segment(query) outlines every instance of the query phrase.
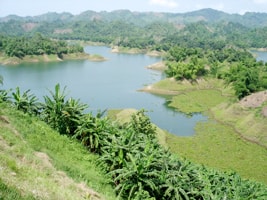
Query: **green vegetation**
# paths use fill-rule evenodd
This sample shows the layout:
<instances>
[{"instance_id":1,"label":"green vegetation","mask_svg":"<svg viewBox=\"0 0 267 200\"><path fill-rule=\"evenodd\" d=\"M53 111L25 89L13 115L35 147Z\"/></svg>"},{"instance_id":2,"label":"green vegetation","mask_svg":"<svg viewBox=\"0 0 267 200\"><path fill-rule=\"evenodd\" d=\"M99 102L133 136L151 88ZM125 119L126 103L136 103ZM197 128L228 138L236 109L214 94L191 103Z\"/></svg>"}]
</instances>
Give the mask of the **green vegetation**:
<instances>
[{"instance_id":1,"label":"green vegetation","mask_svg":"<svg viewBox=\"0 0 267 200\"><path fill-rule=\"evenodd\" d=\"M220 91L216 90L194 90L196 91L187 92L183 94L178 95L171 98L171 103L167 106L173 107L184 113L189 114L196 112L204 112L217 105L228 100L228 97L226 97L222 96Z\"/></svg>"},{"instance_id":2,"label":"green vegetation","mask_svg":"<svg viewBox=\"0 0 267 200\"><path fill-rule=\"evenodd\" d=\"M80 42L71 42L67 43L66 41L60 40L54 40L44 37L40 33L36 33L33 37L28 37L22 36L24 37L14 36L13 37L7 36L0 36L0 63L5 64L11 65L15 64L37 62L55 62L65 60L72 60L87 59L91 61L105 61L106 59L99 55L90 55L85 53L83 47L78 44Z\"/></svg>"},{"instance_id":3,"label":"green vegetation","mask_svg":"<svg viewBox=\"0 0 267 200\"><path fill-rule=\"evenodd\" d=\"M198 123L195 128L196 135L189 137L180 137L170 134L167 135L167 144L172 152L198 163L204 164L204 165L225 171L234 170L238 172L243 177L267 183L266 169L267 165L266 161L267 157L267 153L266 149L254 143L245 140L236 133L236 130L229 126L221 123L210 120L211 121Z\"/></svg>"},{"instance_id":4,"label":"green vegetation","mask_svg":"<svg viewBox=\"0 0 267 200\"><path fill-rule=\"evenodd\" d=\"M92 11L88 11L76 16L64 13L60 14L54 13L49 13L42 16L32 17L31 19L11 16L3 19L0 23L0 35L19 36L28 35L33 36L37 33L42 33L45 37L64 40L82 40L96 42L108 45L147 50L168 51L172 46L176 45L181 47L209 49L219 49L228 46L237 46L243 48L266 48L267 44L266 27L266 15L259 13L248 13L244 15L231 15L210 9L205 9L191 13L180 14L168 13L138 13L125 10L116 11L108 13L104 12L97 13Z\"/></svg>"},{"instance_id":5,"label":"green vegetation","mask_svg":"<svg viewBox=\"0 0 267 200\"><path fill-rule=\"evenodd\" d=\"M168 99L169 105L180 111L190 114L196 112L201 112L209 116L209 121L200 123L195 127L196 135L189 137L180 137L175 135L167 134L167 144L172 152L198 163L224 170L236 169L244 177L255 179L265 182L267 181L265 174L266 162L266 133L266 119L261 113L261 109L267 104L265 103L255 108L247 108L242 106L236 99L233 89L229 86L226 87L223 80L214 78L204 78L192 83L185 80L181 81L177 81L173 79L165 79L151 86L150 92L164 94L172 94Z\"/></svg>"},{"instance_id":6,"label":"green vegetation","mask_svg":"<svg viewBox=\"0 0 267 200\"><path fill-rule=\"evenodd\" d=\"M1 199L10 200L34 200L35 198L31 195L21 195L20 191L16 188L15 187L11 187L5 184L2 180L1 178L0 181L0 197Z\"/></svg>"},{"instance_id":7,"label":"green vegetation","mask_svg":"<svg viewBox=\"0 0 267 200\"><path fill-rule=\"evenodd\" d=\"M231 127L240 135L245 138L249 141L253 142L266 148L267 146L266 130L267 126L266 121L266 117L263 116L262 112L262 108L266 105L266 101L262 105L253 108L249 108L242 106L240 102L234 104L224 103L212 108L210 111L214 118L222 123Z\"/></svg>"},{"instance_id":8,"label":"green vegetation","mask_svg":"<svg viewBox=\"0 0 267 200\"><path fill-rule=\"evenodd\" d=\"M111 199L115 199L115 195L112 189L108 183L108 178L104 175L96 164L97 156L88 153L84 147L76 141L58 133L37 118L29 115L20 111L16 111L10 104L0 103L0 125L1 129L0 140L0 158L1 168L0 172L1 180L0 199L9 199L79 199L93 197L96 195L100 198Z\"/></svg>"},{"instance_id":9,"label":"green vegetation","mask_svg":"<svg viewBox=\"0 0 267 200\"><path fill-rule=\"evenodd\" d=\"M78 101L71 98L66 101L65 89L60 90L60 86L56 84L54 92L50 91L51 97L45 95L45 102L38 112L33 112L28 107L35 107L35 103L31 104L24 103L33 98L27 91L21 94L18 88L11 99L11 103L1 103L2 124L12 122L12 126L2 125L6 130L1 137L7 142L5 149L9 149L7 146L13 146L17 148L15 157L1 157L12 172L16 173L15 178L21 175L26 179L34 180L34 175L38 176L40 181L39 186L47 188L50 183L42 179L50 174L54 177L50 161L46 159L47 173L42 174L34 168L23 168L14 158L25 156L24 162L37 163L32 160L41 155L37 152L45 152L52 160L57 169L62 170L76 181L84 181L91 187L99 191L97 183L104 187L108 179L115 188L116 193L120 198L137 199L220 199L224 198L237 199L266 199L266 185L242 179L237 173L230 172L224 173L199 165L190 162L173 155L160 145L156 137L156 129L145 114L143 109L132 115L130 121L118 124L111 121L101 113L95 115L83 113L86 106ZM58 194L60 187L54 183L50 195L74 195L70 185L70 190L64 188L64 194ZM101 173L96 167L96 163L104 170L109 178L102 180L103 175L93 177L96 172ZM13 187L19 188L19 181L14 180L12 185L8 187L11 191ZM41 119L45 121L62 135L45 126ZM87 150L98 155L93 155L80 146L76 141L80 141ZM14 111L10 105L22 111ZM27 195L33 193L26 189ZM71 141L68 136L77 139ZM10 180L4 180L6 186ZM29 115L37 115L40 119L34 117ZM29 182L28 187L34 187ZM19 140L26 141L20 144ZM70 199L77 199L71 196Z\"/></svg>"},{"instance_id":10,"label":"green vegetation","mask_svg":"<svg viewBox=\"0 0 267 200\"><path fill-rule=\"evenodd\" d=\"M186 79L191 81L195 81L202 77L209 77L207 76L223 79L228 84L232 85L238 98L240 99L252 93L263 90L267 88L266 80L267 76L267 66L262 62L257 62L255 58L253 58L252 54L242 49L237 50L233 48L228 48L226 47L222 49L214 51L210 49L188 48L183 48L175 46L171 48L165 58L168 67L165 71L168 77L173 77L177 80L181 80Z\"/></svg>"},{"instance_id":11,"label":"green vegetation","mask_svg":"<svg viewBox=\"0 0 267 200\"><path fill-rule=\"evenodd\" d=\"M40 34L35 34L32 38L26 37L7 37L1 36L0 39L1 47L2 51L4 51L7 56L11 57L15 57L22 58L27 55L38 55L49 54L47 55L53 54L57 54L60 59L64 54L80 52L80 53L83 52L83 48L80 46L76 45L68 46L66 42L62 41L54 41L50 39L46 38L45 38Z\"/></svg>"},{"instance_id":12,"label":"green vegetation","mask_svg":"<svg viewBox=\"0 0 267 200\"><path fill-rule=\"evenodd\" d=\"M103 117L105 112L95 115L84 112L88 106L73 98L66 99L65 87L62 91L58 83L55 87L55 91L50 91L50 96L44 96L44 103L40 103L30 91L21 92L19 87L12 91L0 90L0 126L2 131L0 137L0 160L3 165L0 169L0 198L11 199L59 199L106 198L113 199L117 197L126 199L267 199L267 186L257 182L267 183L266 168L266 148L266 120L261 113L266 101L254 108L242 106L239 100L253 93L267 89L267 64L256 60L246 48L266 48L266 20L259 20L261 25L253 23L253 17L258 14L247 14L241 17L218 12L209 9L193 13L189 17L162 13L160 22L156 15L147 13L134 13L134 17L130 11L117 11L112 18L105 11L98 20L91 11L75 16L64 14L65 21L60 15L51 13L46 21L40 16L29 21L21 18L0 21L0 63L6 62L7 56L13 64L23 59L35 61L74 58L83 53L83 48L78 45L70 45L64 40L69 39L90 41L113 46L115 51L135 53L154 51L165 54L164 61L167 67L165 71L168 78L146 88L151 92L170 95L168 105L188 114L203 112L209 116L209 121L197 124L195 137L179 137L164 133L151 123L144 110L136 111L113 111L108 114L114 118ZM100 55L91 55L91 60L101 60ZM204 17L205 21L199 21L199 16ZM0 76L0 85L4 78ZM214 168L227 172L216 171ZM242 178L234 172L241 174Z\"/></svg>"}]
</instances>

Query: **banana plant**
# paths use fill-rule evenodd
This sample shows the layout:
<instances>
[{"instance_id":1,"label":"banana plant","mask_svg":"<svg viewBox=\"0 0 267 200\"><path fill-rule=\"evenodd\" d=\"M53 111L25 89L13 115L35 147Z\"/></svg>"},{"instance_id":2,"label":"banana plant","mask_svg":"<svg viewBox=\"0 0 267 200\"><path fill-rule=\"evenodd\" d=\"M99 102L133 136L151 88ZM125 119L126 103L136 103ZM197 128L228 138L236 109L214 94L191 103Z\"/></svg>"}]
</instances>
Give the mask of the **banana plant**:
<instances>
[{"instance_id":1,"label":"banana plant","mask_svg":"<svg viewBox=\"0 0 267 200\"><path fill-rule=\"evenodd\" d=\"M9 95L9 92L12 90L0 90L0 103L3 102L9 102L11 98Z\"/></svg>"},{"instance_id":2,"label":"banana plant","mask_svg":"<svg viewBox=\"0 0 267 200\"><path fill-rule=\"evenodd\" d=\"M90 113L82 116L79 120L79 125L78 125L74 135L72 136L75 138L81 141L85 147L86 146L91 152L100 153L101 153L101 149L105 142L105 138L107 138L109 133L111 129L112 130L111 126L109 125L110 123L107 118L103 118L95 117L91 114Z\"/></svg>"},{"instance_id":3,"label":"banana plant","mask_svg":"<svg viewBox=\"0 0 267 200\"><path fill-rule=\"evenodd\" d=\"M60 132L62 134L66 134L73 135L78 125L78 121L83 115L84 110L88 107L86 105L79 102L81 101L70 98L66 101L66 88L65 86L62 92L61 92L59 83L55 86L55 90L54 92L50 91L51 97L47 96L44 96L45 103L44 104L43 119L54 128Z\"/></svg>"},{"instance_id":4,"label":"banana plant","mask_svg":"<svg viewBox=\"0 0 267 200\"><path fill-rule=\"evenodd\" d=\"M25 113L37 115L41 114L40 113L41 105L38 101L37 97L35 95L31 94L30 95L30 90L28 90L24 92L21 94L20 89L18 86L15 91L15 92L12 93L13 98L14 102L13 102L15 106L18 110L22 110Z\"/></svg>"}]
</instances>

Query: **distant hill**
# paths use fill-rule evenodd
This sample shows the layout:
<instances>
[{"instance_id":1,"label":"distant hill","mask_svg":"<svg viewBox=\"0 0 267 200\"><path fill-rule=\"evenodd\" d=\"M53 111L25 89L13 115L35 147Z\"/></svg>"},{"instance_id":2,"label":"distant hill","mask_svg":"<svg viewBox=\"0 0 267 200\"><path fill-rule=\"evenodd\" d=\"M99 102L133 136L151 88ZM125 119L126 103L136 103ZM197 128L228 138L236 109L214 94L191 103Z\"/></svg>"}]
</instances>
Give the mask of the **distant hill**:
<instances>
[{"instance_id":1,"label":"distant hill","mask_svg":"<svg viewBox=\"0 0 267 200\"><path fill-rule=\"evenodd\" d=\"M30 17L20 17L15 15L11 15L4 17L0 18L0 22L7 22L11 20L29 22L45 22L59 21L63 22L86 21L91 21L95 20L106 21L124 21L128 23L132 23L140 26L157 21L164 22L171 22L179 24L187 24L193 22L204 21L210 23L217 23L223 21L240 23L241 24L248 27L262 27L267 26L267 13L248 12L243 15L237 14L230 14L220 11L208 8L191 12L183 13L173 13L151 12L132 12L128 10L118 10L110 12L103 11L97 12L89 10L82 13L78 15L73 15L67 12L61 13L50 12L42 15Z\"/></svg>"},{"instance_id":2,"label":"distant hill","mask_svg":"<svg viewBox=\"0 0 267 200\"><path fill-rule=\"evenodd\" d=\"M14 15L0 18L0 35L19 36L25 36L30 37L38 33L50 38L68 40L83 40L104 43L109 45L143 49L150 48L158 50L166 50L172 45L176 45L190 47L197 47L204 48L212 46L220 46L231 45L243 48L267 48L267 13L247 13L243 15L227 13L208 8L186 13L139 12L132 12L128 10L118 10L110 12L103 11L97 12L89 10L77 15L73 15L67 12L61 13L50 12L42 15L36 16L21 17Z\"/></svg>"}]
</instances>

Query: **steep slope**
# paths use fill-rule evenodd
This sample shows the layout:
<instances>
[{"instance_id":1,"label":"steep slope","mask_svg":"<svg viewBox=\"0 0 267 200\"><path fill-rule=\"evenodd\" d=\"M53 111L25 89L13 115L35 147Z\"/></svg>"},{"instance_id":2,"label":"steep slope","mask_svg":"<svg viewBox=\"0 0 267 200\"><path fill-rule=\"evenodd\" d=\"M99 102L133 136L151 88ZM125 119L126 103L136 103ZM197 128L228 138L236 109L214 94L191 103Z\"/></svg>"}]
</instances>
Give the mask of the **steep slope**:
<instances>
[{"instance_id":1,"label":"steep slope","mask_svg":"<svg viewBox=\"0 0 267 200\"><path fill-rule=\"evenodd\" d=\"M90 154L79 144L66 137L60 135L51 129L45 124L37 119L33 118L11 109L6 105L0 104L0 178L0 199L71 199L92 199L96 200L103 199L115 199L113 191L102 173L95 163L97 157Z\"/></svg>"}]
</instances>

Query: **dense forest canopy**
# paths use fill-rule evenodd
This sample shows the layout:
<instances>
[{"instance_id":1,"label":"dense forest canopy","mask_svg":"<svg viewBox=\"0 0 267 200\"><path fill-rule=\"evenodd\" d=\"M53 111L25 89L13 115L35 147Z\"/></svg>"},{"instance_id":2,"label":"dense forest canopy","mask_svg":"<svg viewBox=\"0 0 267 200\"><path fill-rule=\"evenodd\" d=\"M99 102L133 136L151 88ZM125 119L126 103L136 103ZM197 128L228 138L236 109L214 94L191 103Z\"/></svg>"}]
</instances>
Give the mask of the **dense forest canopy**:
<instances>
[{"instance_id":1,"label":"dense forest canopy","mask_svg":"<svg viewBox=\"0 0 267 200\"><path fill-rule=\"evenodd\" d=\"M226 83L232 85L238 98L242 98L252 93L266 89L267 89L267 63L265 64L261 61L256 61L252 54L246 50L242 49L237 49L226 47L219 49L184 48L177 46L175 46L170 49L165 57L167 68L165 71L168 77L173 77L178 80L182 80L185 79L193 81L201 77L213 77L225 80Z\"/></svg>"},{"instance_id":2,"label":"dense forest canopy","mask_svg":"<svg viewBox=\"0 0 267 200\"><path fill-rule=\"evenodd\" d=\"M205 9L197 11L181 14L168 13L138 12L132 12L125 10L121 10L110 12L100 12L88 11L84 12L79 15L72 15L68 13L56 14L58 13L50 13L34 17L27 17L9 16L4 18L0 18L0 34L8 35L12 36L33 35L38 32L50 38L65 39L73 39L86 40L137 48L153 47L157 49L166 49L169 45L174 44L192 47L203 47L221 44L235 45L241 47L248 47L263 48L267 46L267 14L261 13L247 13L244 15L232 15L222 12L210 9Z\"/></svg>"},{"instance_id":3,"label":"dense forest canopy","mask_svg":"<svg viewBox=\"0 0 267 200\"><path fill-rule=\"evenodd\" d=\"M67 42L61 40L59 41L52 40L48 38L44 37L41 34L37 33L32 37L16 37L0 36L0 50L2 50L7 56L11 57L15 56L16 57L22 58L26 55L30 55L57 54L60 58L64 54L82 52L84 51L82 46L76 45L68 45Z\"/></svg>"}]
</instances>

